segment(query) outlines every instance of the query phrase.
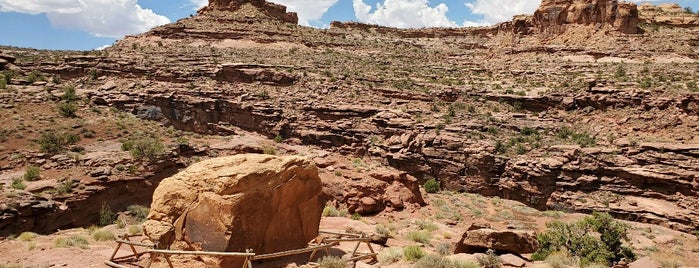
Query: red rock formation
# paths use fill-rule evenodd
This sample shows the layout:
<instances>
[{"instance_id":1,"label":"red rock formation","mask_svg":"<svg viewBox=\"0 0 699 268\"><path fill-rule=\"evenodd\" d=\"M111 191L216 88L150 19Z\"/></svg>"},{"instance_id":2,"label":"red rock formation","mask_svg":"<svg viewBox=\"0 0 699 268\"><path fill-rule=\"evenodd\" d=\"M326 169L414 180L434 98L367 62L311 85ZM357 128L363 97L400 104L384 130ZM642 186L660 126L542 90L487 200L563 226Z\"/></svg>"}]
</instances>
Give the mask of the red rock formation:
<instances>
[{"instance_id":1,"label":"red rock formation","mask_svg":"<svg viewBox=\"0 0 699 268\"><path fill-rule=\"evenodd\" d=\"M298 17L296 13L292 12L286 12L286 8L285 6L272 3L262 0L210 0L208 6L199 11L203 13L210 10L217 10L236 11L242 8L244 5L249 4L257 8L266 15L286 23L298 24Z\"/></svg>"},{"instance_id":2,"label":"red rock formation","mask_svg":"<svg viewBox=\"0 0 699 268\"><path fill-rule=\"evenodd\" d=\"M565 30L566 25L574 24L591 25L610 26L621 32L629 34L638 33L638 10L636 4L630 3L620 3L616 0L606 1L608 0L543 0L541 5L534 14L534 25L538 28L540 32L551 33L559 33Z\"/></svg>"}]
</instances>

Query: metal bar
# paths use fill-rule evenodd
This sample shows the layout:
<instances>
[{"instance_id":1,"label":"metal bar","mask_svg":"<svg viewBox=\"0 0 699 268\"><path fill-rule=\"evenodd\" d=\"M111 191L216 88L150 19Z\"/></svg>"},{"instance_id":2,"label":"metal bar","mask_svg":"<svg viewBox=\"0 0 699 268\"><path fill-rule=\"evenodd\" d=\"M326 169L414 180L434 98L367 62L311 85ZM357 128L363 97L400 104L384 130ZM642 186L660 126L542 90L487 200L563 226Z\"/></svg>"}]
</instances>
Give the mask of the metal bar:
<instances>
[{"instance_id":1,"label":"metal bar","mask_svg":"<svg viewBox=\"0 0 699 268\"><path fill-rule=\"evenodd\" d=\"M255 256L255 253L250 253L228 252L216 252L194 251L184 251L166 250L162 250L150 249L146 252L167 255L198 255L217 256L240 257L250 257Z\"/></svg>"}]
</instances>

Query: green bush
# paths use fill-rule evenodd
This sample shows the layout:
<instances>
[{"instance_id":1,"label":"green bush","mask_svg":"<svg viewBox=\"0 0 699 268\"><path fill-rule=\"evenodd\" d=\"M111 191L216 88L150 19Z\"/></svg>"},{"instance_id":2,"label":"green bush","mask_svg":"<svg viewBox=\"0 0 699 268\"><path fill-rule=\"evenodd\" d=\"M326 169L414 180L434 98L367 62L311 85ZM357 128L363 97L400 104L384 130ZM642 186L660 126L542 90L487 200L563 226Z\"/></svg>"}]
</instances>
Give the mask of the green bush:
<instances>
[{"instance_id":1,"label":"green bush","mask_svg":"<svg viewBox=\"0 0 699 268\"><path fill-rule=\"evenodd\" d=\"M46 79L43 75L38 72L39 71L33 70L35 71L30 72L28 76L27 75L27 80L29 83L33 83L39 81L45 81Z\"/></svg>"},{"instance_id":2,"label":"green bush","mask_svg":"<svg viewBox=\"0 0 699 268\"><path fill-rule=\"evenodd\" d=\"M127 209L134 218L135 219L139 222L144 222L147 218L149 212L149 208L139 205L131 205L127 207Z\"/></svg>"},{"instance_id":3,"label":"green bush","mask_svg":"<svg viewBox=\"0 0 699 268\"><path fill-rule=\"evenodd\" d=\"M106 226L112 224L116 219L117 218L115 213L113 212L112 212L111 208L108 204L104 203L103 203L100 209L99 214L99 225L102 226Z\"/></svg>"},{"instance_id":4,"label":"green bush","mask_svg":"<svg viewBox=\"0 0 699 268\"><path fill-rule=\"evenodd\" d=\"M64 117L73 118L77 116L76 111L77 113L77 107L73 104L69 102L66 102L59 104L57 108L60 115Z\"/></svg>"},{"instance_id":5,"label":"green bush","mask_svg":"<svg viewBox=\"0 0 699 268\"><path fill-rule=\"evenodd\" d=\"M501 266L502 262L502 261L499 256L497 256L493 250L489 249L486 254L485 256L478 257L477 259L479 264L484 268L497 268Z\"/></svg>"},{"instance_id":6,"label":"green bush","mask_svg":"<svg viewBox=\"0 0 699 268\"><path fill-rule=\"evenodd\" d=\"M347 261L344 260L339 257L333 256L324 256L319 260L318 264L319 264L318 268L346 268L347 266Z\"/></svg>"},{"instance_id":7,"label":"green bush","mask_svg":"<svg viewBox=\"0 0 699 268\"><path fill-rule=\"evenodd\" d=\"M25 173L23 176L24 180L29 181L35 181L40 179L40 168L35 166L27 166L26 169Z\"/></svg>"},{"instance_id":8,"label":"green bush","mask_svg":"<svg viewBox=\"0 0 699 268\"><path fill-rule=\"evenodd\" d=\"M7 87L7 83L4 78L0 78L0 89L6 89Z\"/></svg>"},{"instance_id":9,"label":"green bush","mask_svg":"<svg viewBox=\"0 0 699 268\"><path fill-rule=\"evenodd\" d=\"M26 186L24 183L23 178L19 177L17 177L12 179L11 187L14 189L19 190L23 190L27 187Z\"/></svg>"},{"instance_id":10,"label":"green bush","mask_svg":"<svg viewBox=\"0 0 699 268\"><path fill-rule=\"evenodd\" d=\"M112 241L116 239L116 238L113 232L105 229L101 229L93 232L92 236L95 241Z\"/></svg>"},{"instance_id":11,"label":"green bush","mask_svg":"<svg viewBox=\"0 0 699 268\"><path fill-rule=\"evenodd\" d=\"M441 187L439 183L440 182L437 182L435 178L431 178L425 182L423 186L424 186L426 192L429 193L435 193L439 192Z\"/></svg>"},{"instance_id":12,"label":"green bush","mask_svg":"<svg viewBox=\"0 0 699 268\"><path fill-rule=\"evenodd\" d=\"M71 86L70 86L63 88L64 93L61 97L62 100L69 102L75 101L80 99L81 98L77 96L75 88Z\"/></svg>"},{"instance_id":13,"label":"green bush","mask_svg":"<svg viewBox=\"0 0 699 268\"><path fill-rule=\"evenodd\" d=\"M138 160L142 160L146 159L151 160L155 159L164 152L164 147L161 140L157 138L149 137L141 137L130 140L122 142L122 149L130 152L134 158Z\"/></svg>"},{"instance_id":14,"label":"green bush","mask_svg":"<svg viewBox=\"0 0 699 268\"><path fill-rule=\"evenodd\" d=\"M593 215L589 216L578 222L569 224L557 221L551 222L547 224L548 231L542 233L537 236L540 245L540 249L531 257L535 260L544 260L552 254L558 252L566 253L580 260L580 264L582 267L594 264L603 264L610 265L623 259L630 261L635 260L635 255L631 249L622 245L622 240L628 240L627 233L628 226L613 219L609 214L603 213L593 213Z\"/></svg>"},{"instance_id":15,"label":"green bush","mask_svg":"<svg viewBox=\"0 0 699 268\"><path fill-rule=\"evenodd\" d=\"M55 242L55 246L60 248L71 247L78 247L82 249L87 249L89 245L89 241L85 238L81 236L75 235L72 236L67 238L62 237L57 239Z\"/></svg>"},{"instance_id":16,"label":"green bush","mask_svg":"<svg viewBox=\"0 0 699 268\"><path fill-rule=\"evenodd\" d=\"M57 134L54 132L46 132L41 135L37 142L40 146L41 151L45 153L53 154L57 154L65 150L65 146L76 143L80 140L79 136L72 134Z\"/></svg>"},{"instance_id":17,"label":"green bush","mask_svg":"<svg viewBox=\"0 0 699 268\"><path fill-rule=\"evenodd\" d=\"M31 232L22 232L17 238L17 240L26 242L33 241L36 237L40 236L38 234Z\"/></svg>"},{"instance_id":18,"label":"green bush","mask_svg":"<svg viewBox=\"0 0 699 268\"><path fill-rule=\"evenodd\" d=\"M331 204L327 204L324 208L322 214L323 217L346 217L349 213L347 209L345 208L336 208L332 205Z\"/></svg>"},{"instance_id":19,"label":"green bush","mask_svg":"<svg viewBox=\"0 0 699 268\"><path fill-rule=\"evenodd\" d=\"M424 231L410 231L408 234L408 239L412 241L427 245L428 244L430 243L430 235L428 232Z\"/></svg>"},{"instance_id":20,"label":"green bush","mask_svg":"<svg viewBox=\"0 0 699 268\"><path fill-rule=\"evenodd\" d=\"M452 268L454 267L454 263L450 260L442 256L431 254L419 259L415 264L414 267L417 268Z\"/></svg>"},{"instance_id":21,"label":"green bush","mask_svg":"<svg viewBox=\"0 0 699 268\"><path fill-rule=\"evenodd\" d=\"M403 256L406 261L410 262L414 262L424 257L425 257L426 254L423 249L419 246L409 246L403 249Z\"/></svg>"},{"instance_id":22,"label":"green bush","mask_svg":"<svg viewBox=\"0 0 699 268\"><path fill-rule=\"evenodd\" d=\"M697 92L699 91L699 87L697 86L696 82L692 81L688 82L686 84L688 90L693 92Z\"/></svg>"},{"instance_id":23,"label":"green bush","mask_svg":"<svg viewBox=\"0 0 699 268\"><path fill-rule=\"evenodd\" d=\"M397 262L403 257L403 253L401 249L392 247L390 248L386 248L384 249L380 252L379 253L377 257L380 263L383 264L389 264Z\"/></svg>"},{"instance_id":24,"label":"green bush","mask_svg":"<svg viewBox=\"0 0 699 268\"><path fill-rule=\"evenodd\" d=\"M57 195L61 195L65 194L70 193L73 191L74 183L73 179L67 179L65 180L54 187L55 193Z\"/></svg>"}]
</instances>

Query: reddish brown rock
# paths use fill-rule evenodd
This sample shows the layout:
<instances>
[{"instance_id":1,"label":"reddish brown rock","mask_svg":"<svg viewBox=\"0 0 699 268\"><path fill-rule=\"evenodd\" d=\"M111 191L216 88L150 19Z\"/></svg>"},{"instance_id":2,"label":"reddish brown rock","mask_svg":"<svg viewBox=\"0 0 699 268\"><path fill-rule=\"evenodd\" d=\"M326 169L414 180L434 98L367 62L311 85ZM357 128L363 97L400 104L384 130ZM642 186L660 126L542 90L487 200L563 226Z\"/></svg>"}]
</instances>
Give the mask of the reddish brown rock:
<instances>
[{"instance_id":1,"label":"reddish brown rock","mask_svg":"<svg viewBox=\"0 0 699 268\"><path fill-rule=\"evenodd\" d=\"M262 0L210 0L209 5L201 10L200 13L203 13L209 10L216 10L235 11L241 9L245 5L251 5L259 9L264 14L283 22L297 24L298 22L298 17L296 13L292 12L286 12L286 7L282 5L272 3Z\"/></svg>"},{"instance_id":2,"label":"reddish brown rock","mask_svg":"<svg viewBox=\"0 0 699 268\"><path fill-rule=\"evenodd\" d=\"M487 228L481 228L472 226L469 230L464 233L461 240L457 243L456 247L455 254L462 253L473 253L484 252L489 249L502 252L517 254L527 254L535 252L538 248L538 243L535 236L532 232L513 230L495 230Z\"/></svg>"},{"instance_id":3,"label":"reddish brown rock","mask_svg":"<svg viewBox=\"0 0 699 268\"><path fill-rule=\"evenodd\" d=\"M579 25L610 26L621 32L629 34L638 33L638 10L636 4L630 3L620 3L615 0L610 1L604 0L543 0L540 6L534 14L534 19L533 23L538 27L541 32L552 33L560 33L565 31L567 25L575 24Z\"/></svg>"},{"instance_id":4,"label":"reddish brown rock","mask_svg":"<svg viewBox=\"0 0 699 268\"><path fill-rule=\"evenodd\" d=\"M322 207L320 196L322 186L315 165L310 161L301 157L279 157L267 155L245 154L213 159L195 164L171 178L163 180L155 192L148 220L144 225L144 233L161 248L226 252L245 252L248 248L259 254L302 248L317 235ZM210 266L238 267L240 259L208 260Z\"/></svg>"}]
</instances>

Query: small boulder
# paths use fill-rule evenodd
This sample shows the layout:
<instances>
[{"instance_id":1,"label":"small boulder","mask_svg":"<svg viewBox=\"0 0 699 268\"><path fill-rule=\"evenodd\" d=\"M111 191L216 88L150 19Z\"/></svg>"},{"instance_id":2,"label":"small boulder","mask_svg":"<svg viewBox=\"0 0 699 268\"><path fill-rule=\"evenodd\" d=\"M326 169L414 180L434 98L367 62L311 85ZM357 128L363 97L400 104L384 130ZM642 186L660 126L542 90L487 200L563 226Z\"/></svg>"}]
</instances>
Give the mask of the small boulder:
<instances>
[{"instance_id":1,"label":"small boulder","mask_svg":"<svg viewBox=\"0 0 699 268\"><path fill-rule=\"evenodd\" d=\"M525 254L534 253L538 247L538 243L533 232L513 230L495 230L487 228L469 228L463 235L461 240L457 243L455 253L474 253L485 252L489 249L504 253Z\"/></svg>"}]
</instances>

